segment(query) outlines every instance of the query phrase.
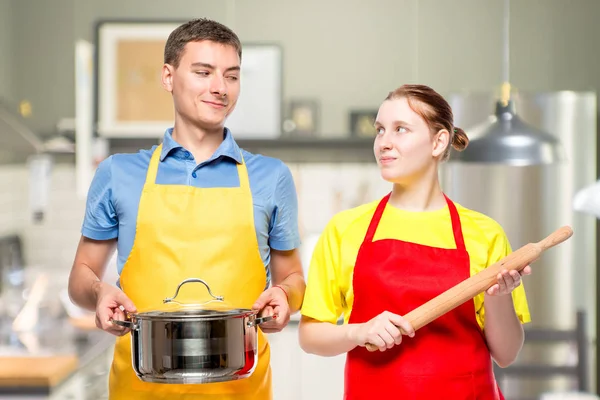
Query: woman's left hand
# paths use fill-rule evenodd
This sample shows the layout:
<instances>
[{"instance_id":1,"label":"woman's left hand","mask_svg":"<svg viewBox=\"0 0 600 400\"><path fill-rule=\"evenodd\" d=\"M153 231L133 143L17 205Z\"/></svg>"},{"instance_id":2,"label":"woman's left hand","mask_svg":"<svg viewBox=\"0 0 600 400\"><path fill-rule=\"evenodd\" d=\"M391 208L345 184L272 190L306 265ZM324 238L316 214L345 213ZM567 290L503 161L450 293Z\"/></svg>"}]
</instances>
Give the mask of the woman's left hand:
<instances>
[{"instance_id":1,"label":"woman's left hand","mask_svg":"<svg viewBox=\"0 0 600 400\"><path fill-rule=\"evenodd\" d=\"M488 289L486 293L491 296L498 296L510 294L516 288L521 284L521 277L527 275L531 275L531 268L528 264L525 268L520 271L513 270L509 271L508 270L504 270L497 275L498 282L492 286Z\"/></svg>"}]
</instances>

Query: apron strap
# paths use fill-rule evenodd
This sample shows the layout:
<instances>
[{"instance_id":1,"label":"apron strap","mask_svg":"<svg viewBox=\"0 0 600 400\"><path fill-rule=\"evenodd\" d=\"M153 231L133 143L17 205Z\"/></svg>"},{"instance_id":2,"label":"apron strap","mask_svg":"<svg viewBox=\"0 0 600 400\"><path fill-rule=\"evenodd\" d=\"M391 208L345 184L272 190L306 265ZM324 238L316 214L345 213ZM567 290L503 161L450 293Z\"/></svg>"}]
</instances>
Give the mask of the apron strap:
<instances>
[{"instance_id":1,"label":"apron strap","mask_svg":"<svg viewBox=\"0 0 600 400\"><path fill-rule=\"evenodd\" d=\"M373 241L374 235L379 224L381 218L389 199L391 195L391 192L383 198L379 203L372 218L366 235L363 241L369 243Z\"/></svg>"},{"instance_id":2,"label":"apron strap","mask_svg":"<svg viewBox=\"0 0 600 400\"><path fill-rule=\"evenodd\" d=\"M451 219L454 238L457 250L466 251L459 214L454 203L444 194L449 210ZM376 231L386 206L391 195L391 192L383 198L379 203L372 218L363 242L372 242Z\"/></svg>"},{"instance_id":3,"label":"apron strap","mask_svg":"<svg viewBox=\"0 0 600 400\"><path fill-rule=\"evenodd\" d=\"M240 154L242 161L242 163L237 164L237 168L239 180L240 188L245 191L250 191L250 187L248 173L243 155L241 149L240 150Z\"/></svg>"},{"instance_id":4,"label":"apron strap","mask_svg":"<svg viewBox=\"0 0 600 400\"><path fill-rule=\"evenodd\" d=\"M148 168L145 185L154 185L156 181L157 174L160 157L162 150L162 144L160 144L155 150L152 155Z\"/></svg>"},{"instance_id":5,"label":"apron strap","mask_svg":"<svg viewBox=\"0 0 600 400\"><path fill-rule=\"evenodd\" d=\"M459 214L454 203L444 194L450 213L452 223L452 227L455 241L457 250L466 251Z\"/></svg>"}]
</instances>

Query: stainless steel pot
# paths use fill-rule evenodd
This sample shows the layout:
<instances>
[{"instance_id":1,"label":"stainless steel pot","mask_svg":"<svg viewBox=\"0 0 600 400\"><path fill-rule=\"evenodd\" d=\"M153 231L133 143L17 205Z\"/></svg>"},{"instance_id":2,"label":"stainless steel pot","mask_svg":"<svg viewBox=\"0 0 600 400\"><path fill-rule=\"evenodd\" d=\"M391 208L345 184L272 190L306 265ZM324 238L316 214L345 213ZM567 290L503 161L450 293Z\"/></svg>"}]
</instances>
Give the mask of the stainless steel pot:
<instances>
[{"instance_id":1,"label":"stainless steel pot","mask_svg":"<svg viewBox=\"0 0 600 400\"><path fill-rule=\"evenodd\" d=\"M159 383L188 384L198 384L228 381L246 378L252 374L257 363L257 325L270 320L275 316L258 318L255 310L236 308L226 305L222 296L214 296L206 282L197 278L183 280L178 286L174 296L163 300L163 306L158 309L130 314L127 321L112 320L114 324L131 328L132 363L134 370L141 381ZM185 284L193 282L204 284L213 300L199 304L186 304L175 301L181 287Z\"/></svg>"}]
</instances>

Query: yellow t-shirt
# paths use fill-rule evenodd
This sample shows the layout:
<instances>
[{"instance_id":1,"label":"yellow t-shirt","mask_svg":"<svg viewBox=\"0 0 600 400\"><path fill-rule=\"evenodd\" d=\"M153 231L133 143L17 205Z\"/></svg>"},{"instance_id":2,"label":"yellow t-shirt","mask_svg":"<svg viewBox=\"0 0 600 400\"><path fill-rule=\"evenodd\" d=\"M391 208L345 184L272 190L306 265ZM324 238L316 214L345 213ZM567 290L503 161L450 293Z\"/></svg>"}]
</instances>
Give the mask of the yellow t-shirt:
<instances>
[{"instance_id":1,"label":"yellow t-shirt","mask_svg":"<svg viewBox=\"0 0 600 400\"><path fill-rule=\"evenodd\" d=\"M334 216L327 226L316 244L309 269L307 286L301 314L320 321L335 323L343 315L346 324L351 313L354 296L352 284L353 271L358 252L379 201L379 200L342 212ZM448 206L438 210L422 212L412 212L399 209L387 204L373 240L394 239L440 248L456 248ZM460 218L466 250L469 254L471 275L476 274L509 254L511 250L509 242L501 226L494 220L482 214L463 207L455 203ZM522 323L531 321L524 288L522 284L512 292L514 306L518 317ZM474 300L476 316L479 324L483 329L485 319L484 294L479 294Z\"/></svg>"}]
</instances>

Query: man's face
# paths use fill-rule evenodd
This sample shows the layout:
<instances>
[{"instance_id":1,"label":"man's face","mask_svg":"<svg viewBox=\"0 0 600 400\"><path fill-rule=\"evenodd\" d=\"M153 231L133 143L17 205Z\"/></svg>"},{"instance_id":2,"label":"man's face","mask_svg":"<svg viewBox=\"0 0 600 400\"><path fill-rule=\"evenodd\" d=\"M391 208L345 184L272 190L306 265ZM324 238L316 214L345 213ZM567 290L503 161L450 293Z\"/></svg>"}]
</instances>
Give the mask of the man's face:
<instances>
[{"instance_id":1,"label":"man's face","mask_svg":"<svg viewBox=\"0 0 600 400\"><path fill-rule=\"evenodd\" d=\"M237 50L232 46L205 40L205 41L187 43L184 49L178 67L167 64L163 66L162 82L164 88L172 93L175 110L177 117L205 129L215 129L224 127L226 117L234 110L240 91L240 60Z\"/></svg>"}]
</instances>

